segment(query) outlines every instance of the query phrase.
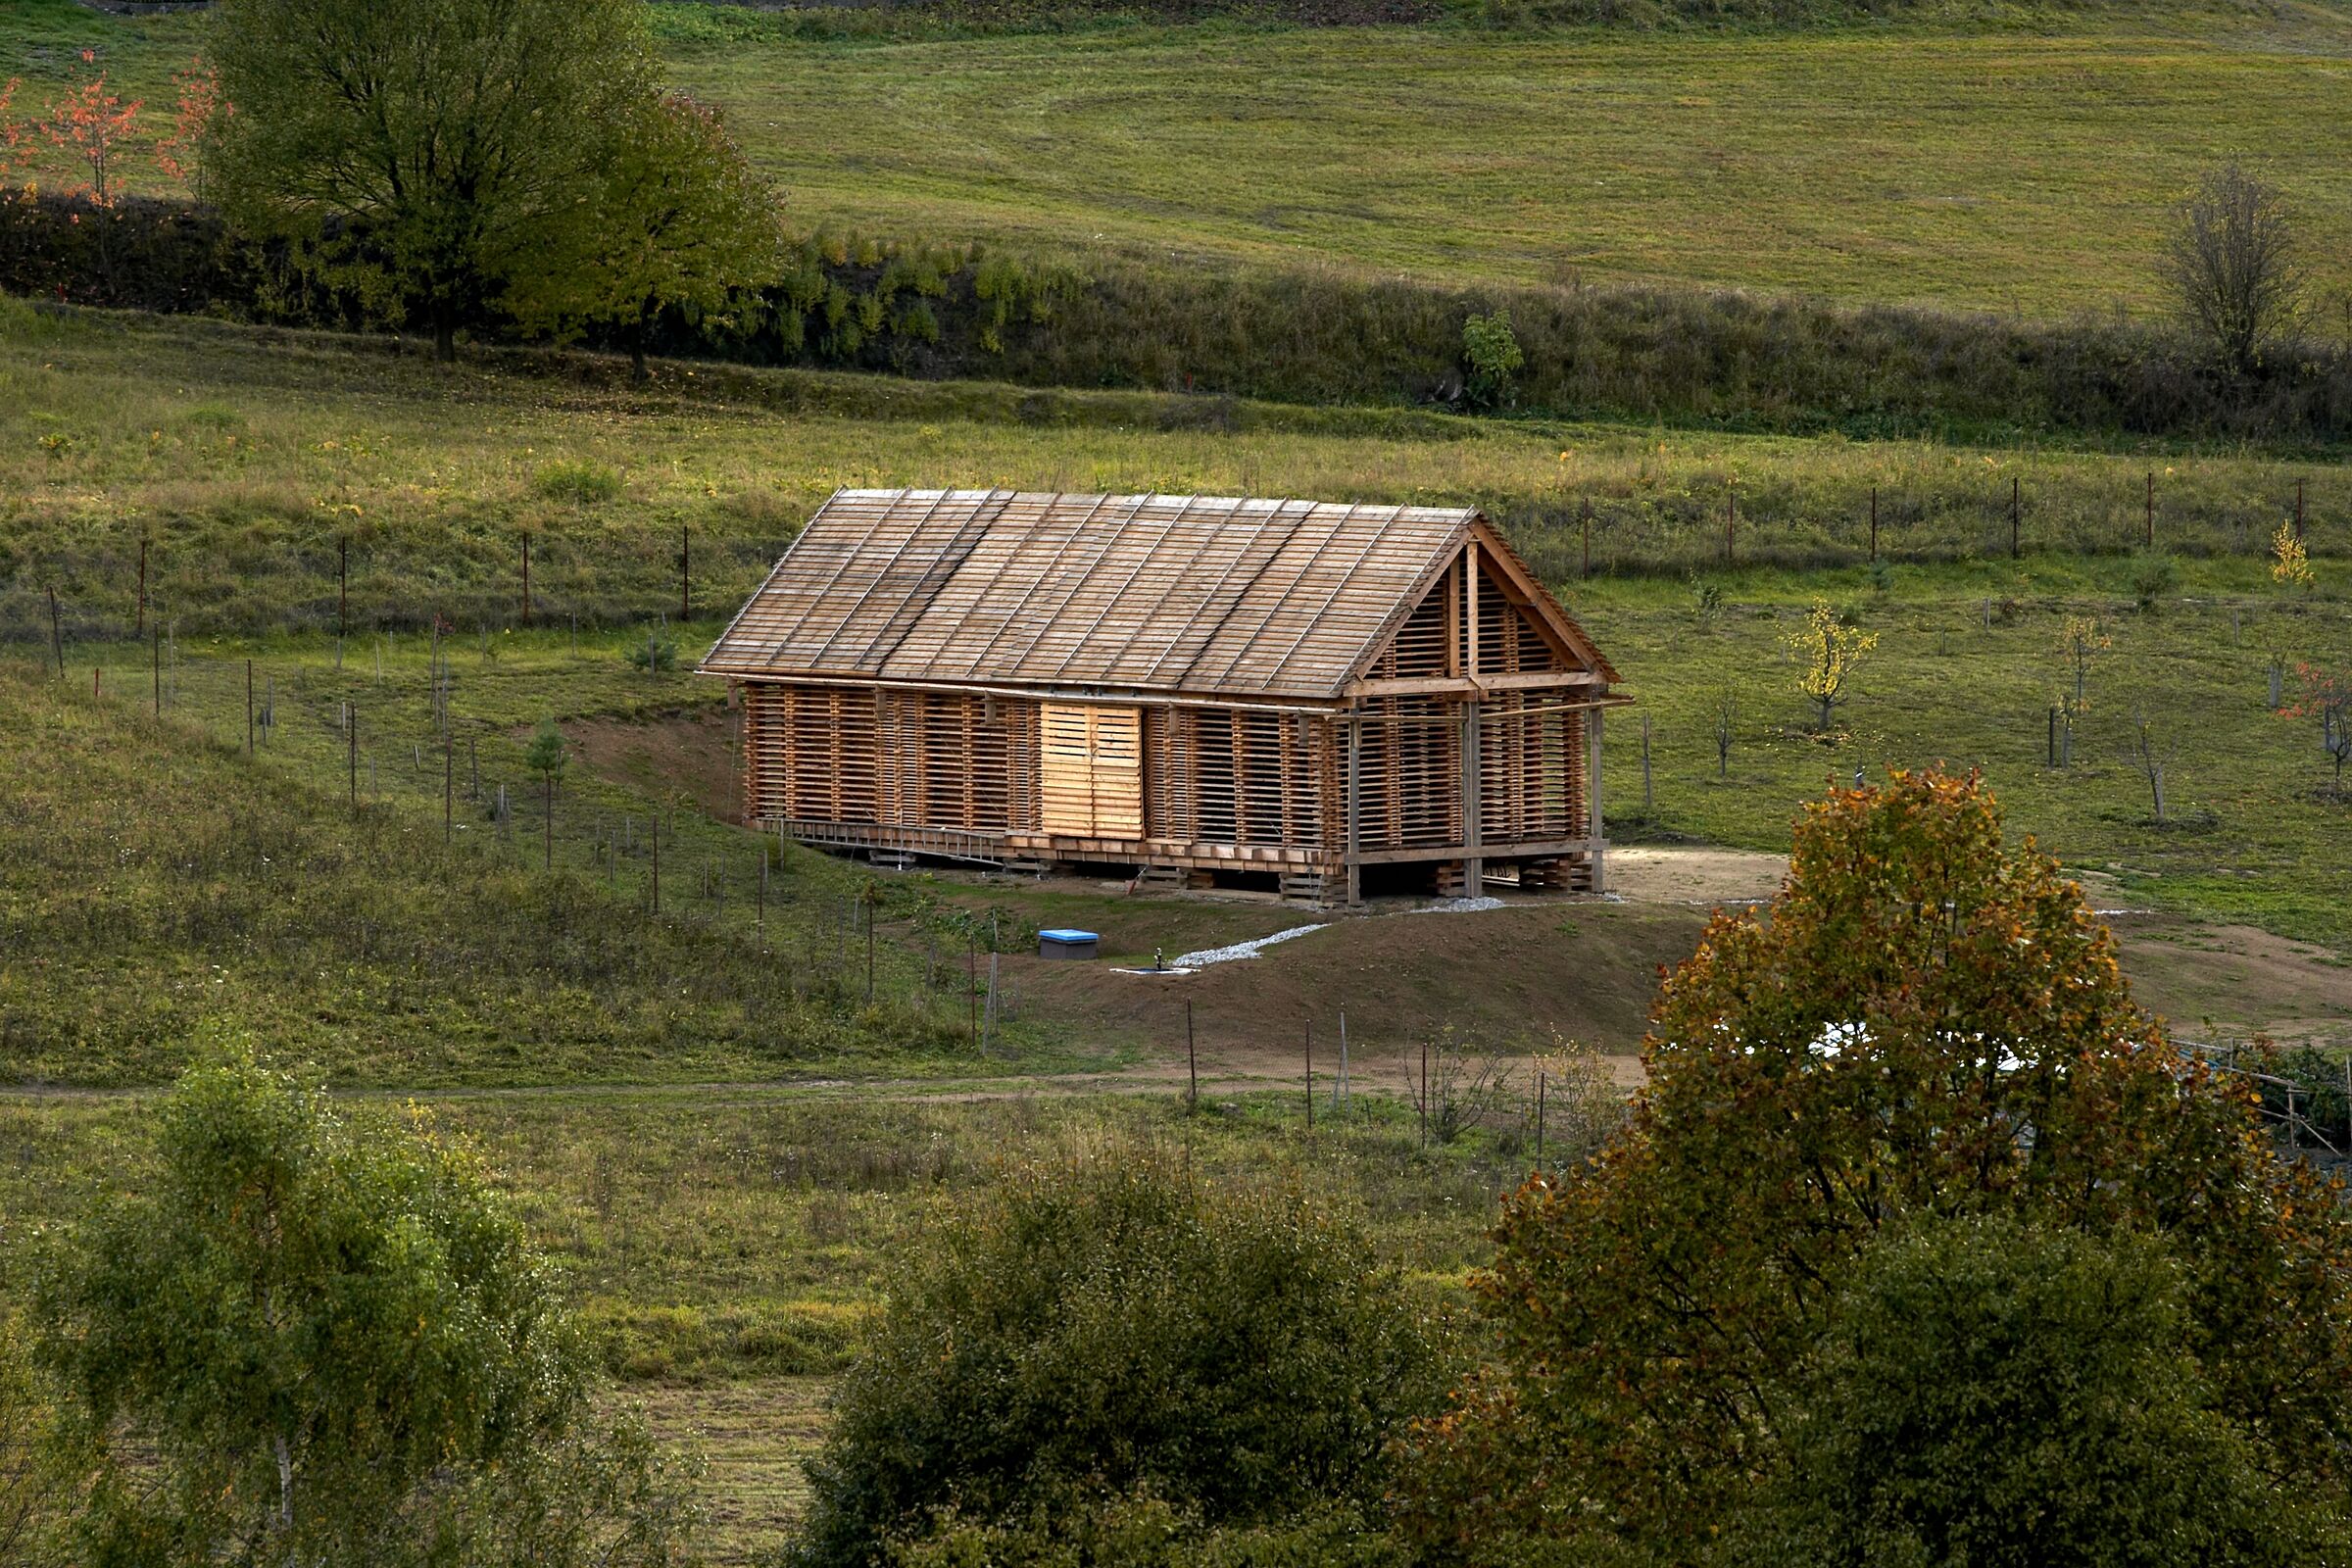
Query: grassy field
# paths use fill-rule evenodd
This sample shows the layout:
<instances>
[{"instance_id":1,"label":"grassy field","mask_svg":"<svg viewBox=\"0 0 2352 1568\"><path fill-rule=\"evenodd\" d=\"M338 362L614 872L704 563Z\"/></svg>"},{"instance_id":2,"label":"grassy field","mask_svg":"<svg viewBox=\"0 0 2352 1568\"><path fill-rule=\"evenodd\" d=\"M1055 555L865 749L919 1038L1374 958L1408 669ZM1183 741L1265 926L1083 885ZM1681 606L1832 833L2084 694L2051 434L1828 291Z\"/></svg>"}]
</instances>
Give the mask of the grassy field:
<instances>
[{"instance_id":1,"label":"grassy field","mask_svg":"<svg viewBox=\"0 0 2352 1568\"><path fill-rule=\"evenodd\" d=\"M2165 209L2196 172L2225 156L2250 157L2278 180L2305 214L2323 331L2352 336L2352 197L2336 174L2352 150L2352 20L2335 4L2139 6L1784 32L1485 31L1472 27L1301 29L1224 24L868 41L810 40L806 21L721 7L662 6L656 24L676 80L725 106L745 143L783 185L791 222L944 238L992 237L1060 253L1073 247L1468 281L1659 279L1873 301L1911 301L2044 317L2150 308ZM24 103L40 103L82 46L100 48L119 78L168 119L172 72L196 50L196 19L97 19L61 0L20 0L0 30L27 75Z\"/></svg>"},{"instance_id":2,"label":"grassy field","mask_svg":"<svg viewBox=\"0 0 2352 1568\"><path fill-rule=\"evenodd\" d=\"M437 617L469 636L518 621L522 538L531 536L534 608L543 620L593 626L678 612L680 531L691 534L691 599L698 614L732 612L821 497L840 485L956 485L1306 495L1486 507L1550 581L1581 574L1586 504L1596 573L1679 577L1720 566L1729 509L1739 564L1863 564L1875 493L1882 553L1892 561L1953 563L1964 578L2006 591L2012 482L2023 500L2019 535L2030 556L2097 555L2109 593L2135 578L2152 479L2159 551L2206 559L2236 593L2256 591L2270 536L2302 494L2325 592L2341 593L2352 543L2352 467L2217 453L2016 450L1654 430L1637 425L1480 420L1419 413L1303 409L1145 393L1043 393L997 385L702 367L637 391L612 362L524 352L482 357L452 372L427 365L416 345L87 312L52 317L0 305L0 636L46 637L53 586L68 636L121 636L136 619L141 539L149 540L149 604L184 637L337 626L340 553L348 544L350 626L418 630Z\"/></svg>"}]
</instances>

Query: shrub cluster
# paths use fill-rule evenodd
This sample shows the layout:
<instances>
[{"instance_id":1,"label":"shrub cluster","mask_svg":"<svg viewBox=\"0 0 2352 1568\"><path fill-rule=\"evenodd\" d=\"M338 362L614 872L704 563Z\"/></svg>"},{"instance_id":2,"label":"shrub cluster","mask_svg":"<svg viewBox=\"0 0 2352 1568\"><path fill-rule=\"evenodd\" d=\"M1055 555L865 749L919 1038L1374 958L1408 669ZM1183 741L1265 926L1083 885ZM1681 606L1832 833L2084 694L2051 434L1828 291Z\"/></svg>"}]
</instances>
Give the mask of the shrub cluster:
<instances>
[{"instance_id":1,"label":"shrub cluster","mask_svg":"<svg viewBox=\"0 0 2352 1568\"><path fill-rule=\"evenodd\" d=\"M1510 386L1518 409L1555 416L1627 416L1747 430L2012 441L2043 430L2308 442L2352 438L2352 352L2308 342L2241 374L2217 367L2188 343L2155 326L2087 319L2051 323L1908 307L1860 307L1670 286L1467 288L1333 273L1161 267L1115 256L1049 266L965 246L889 244L823 233L800 241L777 280L723 317L669 311L653 327L653 351L761 364L841 366L931 377L977 376L1038 385L1156 388L1312 404L1468 406L1483 399L1479 368L1465 358L1465 323L1505 318L1522 357ZM281 253L232 233L214 213L182 203L138 198L102 211L69 198L20 193L0 205L0 289L77 303L337 326L362 324L360 305L300 280ZM482 319L479 333L511 332L511 323Z\"/></svg>"}]
</instances>

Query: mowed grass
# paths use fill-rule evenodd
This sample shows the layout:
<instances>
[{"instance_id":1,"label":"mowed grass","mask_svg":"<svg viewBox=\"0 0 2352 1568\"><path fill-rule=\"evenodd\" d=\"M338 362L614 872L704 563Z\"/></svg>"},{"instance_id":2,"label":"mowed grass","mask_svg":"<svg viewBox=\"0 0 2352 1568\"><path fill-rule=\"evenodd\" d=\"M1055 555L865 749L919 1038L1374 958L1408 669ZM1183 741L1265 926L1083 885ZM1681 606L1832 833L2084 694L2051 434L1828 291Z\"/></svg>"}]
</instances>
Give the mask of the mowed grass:
<instances>
[{"instance_id":1,"label":"mowed grass","mask_svg":"<svg viewBox=\"0 0 2352 1568\"><path fill-rule=\"evenodd\" d=\"M727 108L739 136L783 188L788 222L944 239L992 237L1058 255L1102 246L1158 256L1476 281L1649 278L2052 316L2156 303L2155 256L2169 206L2197 172L2227 156L2253 159L2302 209L2325 331L2352 334L2333 295L2352 283L2352 187L2338 176L2352 151L2352 22L2339 5L2130 6L1963 31L1952 21L1788 33L1485 32L1472 27L1298 29L1217 24L886 42L811 42L799 21L697 5L662 6L655 21L674 80ZM65 0L34 0L13 22L33 104L53 88L76 42L99 46L122 81L168 112L172 72L198 48L198 19L74 19Z\"/></svg>"},{"instance_id":2,"label":"mowed grass","mask_svg":"<svg viewBox=\"0 0 2352 1568\"><path fill-rule=\"evenodd\" d=\"M2339 13L2311 11L2190 34L1955 35L1899 28L1816 35L1524 37L1457 31L1187 29L839 48L736 41L673 50L676 77L726 106L740 135L785 187L793 220L890 231L994 235L1039 247L1096 244L1457 280L1647 279L2049 315L2157 302L2156 256L2169 205L2203 168L2231 155L2258 161L2303 210L2323 284L2351 282L2352 198L2339 174L2352 151L2352 72L2341 68L2348 30Z\"/></svg>"}]
</instances>

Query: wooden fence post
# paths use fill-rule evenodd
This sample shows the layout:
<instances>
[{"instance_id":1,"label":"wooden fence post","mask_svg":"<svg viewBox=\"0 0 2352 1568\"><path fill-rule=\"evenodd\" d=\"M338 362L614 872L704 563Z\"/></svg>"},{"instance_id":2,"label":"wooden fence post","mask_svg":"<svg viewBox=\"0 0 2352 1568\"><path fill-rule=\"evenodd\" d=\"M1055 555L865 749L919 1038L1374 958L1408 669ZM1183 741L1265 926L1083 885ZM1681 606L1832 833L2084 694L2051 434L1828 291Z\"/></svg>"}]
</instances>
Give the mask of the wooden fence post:
<instances>
[{"instance_id":1,"label":"wooden fence post","mask_svg":"<svg viewBox=\"0 0 2352 1568\"><path fill-rule=\"evenodd\" d=\"M55 656L61 684L68 680L63 653L60 610L54 586L47 589L52 624L53 651Z\"/></svg>"},{"instance_id":2,"label":"wooden fence post","mask_svg":"<svg viewBox=\"0 0 2352 1568\"><path fill-rule=\"evenodd\" d=\"M347 741L349 797L351 808L356 815L358 809L357 799L357 763L358 756L356 704L348 704Z\"/></svg>"},{"instance_id":3,"label":"wooden fence post","mask_svg":"<svg viewBox=\"0 0 2352 1568\"><path fill-rule=\"evenodd\" d=\"M245 661L245 686L247 732L247 753L249 760L255 756L255 699L253 662L250 658Z\"/></svg>"},{"instance_id":4,"label":"wooden fence post","mask_svg":"<svg viewBox=\"0 0 2352 1568\"><path fill-rule=\"evenodd\" d=\"M444 826L444 838L445 846L453 842L454 832L454 738L445 729Z\"/></svg>"},{"instance_id":5,"label":"wooden fence post","mask_svg":"<svg viewBox=\"0 0 2352 1568\"><path fill-rule=\"evenodd\" d=\"M680 578L680 617L682 622L691 619L690 569L690 528L681 524Z\"/></svg>"}]
</instances>

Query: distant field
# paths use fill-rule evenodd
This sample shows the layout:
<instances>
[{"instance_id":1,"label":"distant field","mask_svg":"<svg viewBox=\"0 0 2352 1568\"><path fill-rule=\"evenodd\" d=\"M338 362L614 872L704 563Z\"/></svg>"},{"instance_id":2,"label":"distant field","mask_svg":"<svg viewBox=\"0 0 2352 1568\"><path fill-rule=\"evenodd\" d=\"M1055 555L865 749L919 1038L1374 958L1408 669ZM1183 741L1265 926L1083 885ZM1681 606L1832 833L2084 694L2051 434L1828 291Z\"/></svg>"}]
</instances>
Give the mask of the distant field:
<instances>
[{"instance_id":1,"label":"distant field","mask_svg":"<svg viewBox=\"0 0 2352 1568\"><path fill-rule=\"evenodd\" d=\"M1304 29L1212 24L890 42L809 42L790 21L722 7L663 6L656 19L677 80L728 107L739 134L785 187L789 221L943 238L992 236L1054 250L1075 246L1461 280L1662 279L1876 301L1916 301L2039 316L2151 307L2163 211L2197 171L2226 156L2250 157L2305 209L2325 328L2352 335L2352 318L2331 296L2352 283L2352 19L2337 5L2142 7L1990 23L1976 36L1943 23L1776 33L1481 32L1470 27ZM30 0L0 19L0 50L15 45L37 102L81 44L96 44L126 83L168 111L171 70L195 50L196 20L108 21L55 0Z\"/></svg>"}]
</instances>

